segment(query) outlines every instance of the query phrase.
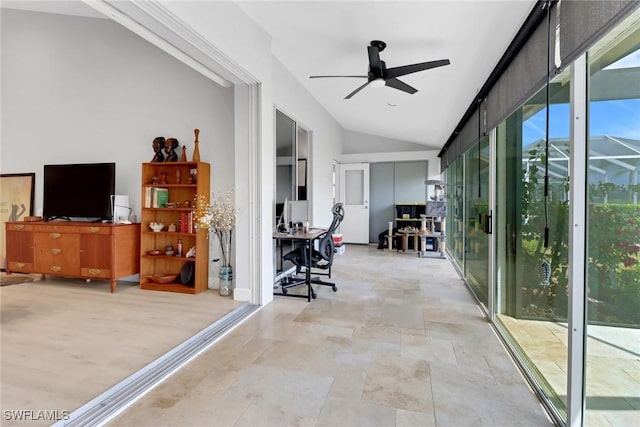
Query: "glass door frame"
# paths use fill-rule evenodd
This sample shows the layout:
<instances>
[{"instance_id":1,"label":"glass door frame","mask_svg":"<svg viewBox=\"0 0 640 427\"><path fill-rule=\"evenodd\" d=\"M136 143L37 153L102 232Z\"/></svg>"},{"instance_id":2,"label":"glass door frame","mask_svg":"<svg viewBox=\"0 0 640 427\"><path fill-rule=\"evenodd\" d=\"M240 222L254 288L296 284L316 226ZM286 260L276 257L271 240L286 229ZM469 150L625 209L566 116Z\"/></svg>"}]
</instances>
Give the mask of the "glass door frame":
<instances>
[{"instance_id":1,"label":"glass door frame","mask_svg":"<svg viewBox=\"0 0 640 427\"><path fill-rule=\"evenodd\" d=\"M278 195L278 178L277 174L278 160L277 146L278 136L277 116L279 114L291 121L292 125L291 146L292 144L291 163L291 187L289 191L288 201L307 200L307 218L312 222L312 182L311 178L312 164L311 154L312 144L312 132L305 127L301 125L292 117L277 107L274 110L274 138L276 142L274 165L274 206L273 208L275 221L278 221L276 210L277 199ZM304 198L300 198L300 184L302 179L304 179L304 185L305 191ZM301 133L306 134L306 140L302 143L300 136ZM301 169L304 169L304 176L301 180ZM307 157L301 158L301 154ZM301 144L305 144L304 148Z\"/></svg>"},{"instance_id":2,"label":"glass door frame","mask_svg":"<svg viewBox=\"0 0 640 427\"><path fill-rule=\"evenodd\" d=\"M583 426L586 412L586 299L587 291L586 287L587 251L586 243L587 229L587 182L585 178L570 179L569 196L571 201L569 215L569 247L568 328L567 404L565 421L550 403L543 400L543 404L558 423L573 427ZM570 67L571 79L570 104L571 111L570 138L571 143L569 177L586 177L588 164L587 117L588 100L587 93L588 70L587 55L583 53ZM540 390L529 376L525 363L521 361L504 331L495 324L496 312L499 308L498 263L497 251L499 247L495 232L498 170L496 170L498 126L489 132L489 199L488 206L492 233L489 236L489 290L489 297L486 314L501 340L512 355L534 389L540 394ZM462 276L466 280L464 251L460 266ZM467 173L466 156L461 156L463 163L463 182ZM463 195L470 189L463 188Z\"/></svg>"}]
</instances>

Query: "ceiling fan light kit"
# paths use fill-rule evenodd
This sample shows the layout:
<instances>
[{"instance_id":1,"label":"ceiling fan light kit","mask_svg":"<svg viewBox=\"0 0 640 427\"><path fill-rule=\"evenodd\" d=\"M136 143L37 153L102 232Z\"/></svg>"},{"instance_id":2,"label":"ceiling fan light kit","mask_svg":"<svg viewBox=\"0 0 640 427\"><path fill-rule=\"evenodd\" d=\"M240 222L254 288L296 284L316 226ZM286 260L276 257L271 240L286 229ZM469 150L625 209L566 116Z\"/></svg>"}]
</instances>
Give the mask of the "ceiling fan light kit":
<instances>
[{"instance_id":1,"label":"ceiling fan light kit","mask_svg":"<svg viewBox=\"0 0 640 427\"><path fill-rule=\"evenodd\" d=\"M387 68L385 62L381 60L379 55L387 46L385 42L377 40L373 40L367 48L369 61L369 68L368 75L340 75L310 76L310 78L366 78L368 81L357 88L344 98L349 99L367 86L376 87L381 87L386 86L411 94L415 94L418 90L396 78L406 75L450 64L448 59L425 62L390 68Z\"/></svg>"},{"instance_id":2,"label":"ceiling fan light kit","mask_svg":"<svg viewBox=\"0 0 640 427\"><path fill-rule=\"evenodd\" d=\"M371 87L376 88L380 88L385 86L386 84L385 80L381 78L378 78L370 82Z\"/></svg>"}]
</instances>

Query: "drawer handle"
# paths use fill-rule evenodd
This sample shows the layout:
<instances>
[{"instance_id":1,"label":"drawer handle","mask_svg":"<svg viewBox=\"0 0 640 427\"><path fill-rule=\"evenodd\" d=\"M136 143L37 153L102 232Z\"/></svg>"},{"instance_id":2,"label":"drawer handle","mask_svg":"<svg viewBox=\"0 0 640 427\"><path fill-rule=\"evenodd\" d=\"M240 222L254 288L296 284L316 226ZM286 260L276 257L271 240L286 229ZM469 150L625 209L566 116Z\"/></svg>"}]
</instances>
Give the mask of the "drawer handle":
<instances>
[{"instance_id":1,"label":"drawer handle","mask_svg":"<svg viewBox=\"0 0 640 427\"><path fill-rule=\"evenodd\" d=\"M90 269L89 272L90 275L95 275L93 276L99 275L103 272L102 271L101 269Z\"/></svg>"},{"instance_id":2,"label":"drawer handle","mask_svg":"<svg viewBox=\"0 0 640 427\"><path fill-rule=\"evenodd\" d=\"M59 248L52 248L51 250L50 248L50 253L54 255L57 255L61 253L63 251Z\"/></svg>"},{"instance_id":3,"label":"drawer handle","mask_svg":"<svg viewBox=\"0 0 640 427\"><path fill-rule=\"evenodd\" d=\"M56 239L61 237L61 233L55 232L54 233L50 233L50 237Z\"/></svg>"},{"instance_id":4,"label":"drawer handle","mask_svg":"<svg viewBox=\"0 0 640 427\"><path fill-rule=\"evenodd\" d=\"M21 262L18 262L14 264L17 266L15 267L19 268L23 268L27 265L26 264Z\"/></svg>"},{"instance_id":5,"label":"drawer handle","mask_svg":"<svg viewBox=\"0 0 640 427\"><path fill-rule=\"evenodd\" d=\"M23 230L25 227L25 225L21 224L16 224L15 226L14 224L14 229L20 231L18 230Z\"/></svg>"},{"instance_id":6,"label":"drawer handle","mask_svg":"<svg viewBox=\"0 0 640 427\"><path fill-rule=\"evenodd\" d=\"M62 269L62 267L60 266L51 266L51 271L56 272L60 272Z\"/></svg>"},{"instance_id":7,"label":"drawer handle","mask_svg":"<svg viewBox=\"0 0 640 427\"><path fill-rule=\"evenodd\" d=\"M100 230L100 228L98 227L90 227L89 230L90 233L98 233Z\"/></svg>"}]
</instances>

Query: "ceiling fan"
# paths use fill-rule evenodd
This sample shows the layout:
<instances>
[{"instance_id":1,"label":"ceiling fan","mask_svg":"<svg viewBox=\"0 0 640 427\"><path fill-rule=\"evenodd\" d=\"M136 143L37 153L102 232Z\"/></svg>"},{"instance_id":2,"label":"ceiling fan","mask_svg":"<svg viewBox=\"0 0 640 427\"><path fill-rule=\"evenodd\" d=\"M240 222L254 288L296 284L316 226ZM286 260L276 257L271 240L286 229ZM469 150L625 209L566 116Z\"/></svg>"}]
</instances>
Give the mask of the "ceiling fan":
<instances>
[{"instance_id":1,"label":"ceiling fan","mask_svg":"<svg viewBox=\"0 0 640 427\"><path fill-rule=\"evenodd\" d=\"M362 85L346 96L345 99L349 99L370 84L375 87L388 86L410 94L415 94L418 90L396 78L398 77L417 72L451 64L448 59L419 63L391 68L387 68L385 62L380 59L379 53L383 51L386 47L386 43L378 40L373 40L367 48L369 60L369 68L368 75L338 75L316 76L310 76L310 78L366 78L367 82Z\"/></svg>"}]
</instances>

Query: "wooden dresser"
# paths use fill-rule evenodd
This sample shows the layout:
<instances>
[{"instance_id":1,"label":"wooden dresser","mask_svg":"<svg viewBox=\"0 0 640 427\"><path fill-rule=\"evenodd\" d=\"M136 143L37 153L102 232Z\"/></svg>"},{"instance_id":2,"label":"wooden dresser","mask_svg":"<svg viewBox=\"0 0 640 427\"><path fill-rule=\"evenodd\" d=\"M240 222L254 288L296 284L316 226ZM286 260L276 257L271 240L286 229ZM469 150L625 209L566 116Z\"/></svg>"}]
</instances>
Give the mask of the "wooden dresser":
<instances>
[{"instance_id":1,"label":"wooden dresser","mask_svg":"<svg viewBox=\"0 0 640 427\"><path fill-rule=\"evenodd\" d=\"M16 272L110 280L112 293L116 291L116 279L139 273L140 247L140 224L115 224L76 222L6 222L6 243L7 275Z\"/></svg>"}]
</instances>

